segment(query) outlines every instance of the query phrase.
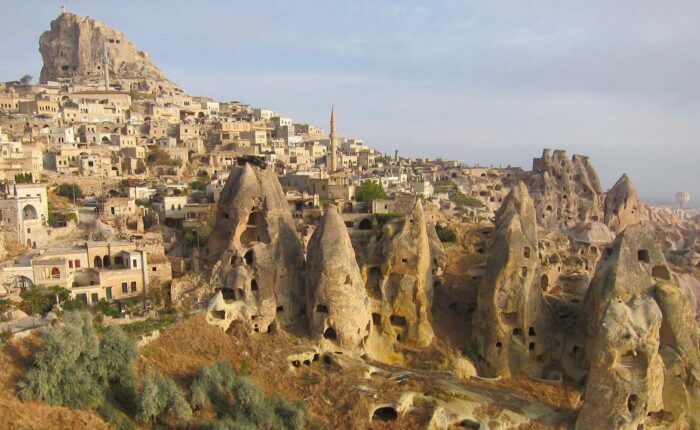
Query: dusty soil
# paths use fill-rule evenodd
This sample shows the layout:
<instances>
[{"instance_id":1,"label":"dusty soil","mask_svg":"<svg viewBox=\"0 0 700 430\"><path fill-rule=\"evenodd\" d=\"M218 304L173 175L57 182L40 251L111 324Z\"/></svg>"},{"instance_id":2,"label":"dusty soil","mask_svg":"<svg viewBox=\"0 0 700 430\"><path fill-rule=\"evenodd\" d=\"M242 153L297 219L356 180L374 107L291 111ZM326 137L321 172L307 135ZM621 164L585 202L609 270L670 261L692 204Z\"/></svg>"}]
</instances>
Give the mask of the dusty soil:
<instances>
[{"instance_id":1,"label":"dusty soil","mask_svg":"<svg viewBox=\"0 0 700 430\"><path fill-rule=\"evenodd\" d=\"M318 361L291 371L286 358L293 350L310 345L301 338L283 331L272 334L250 335L236 326L228 333L205 323L203 315L199 314L169 328L156 340L140 350L142 354L137 363L137 372L159 372L168 376L184 386L190 384L198 368L216 361L231 361L235 368L244 370L269 393L279 392L289 399L303 401L312 418L324 428L362 429L369 428L390 428L415 429L424 428L428 418L420 408L391 423L377 423L370 427L370 407L373 402L372 398L357 386L367 386L368 382L361 374L350 371L341 372ZM396 382L372 378L372 389L380 393L395 390Z\"/></svg>"},{"instance_id":2,"label":"dusty soil","mask_svg":"<svg viewBox=\"0 0 700 430\"><path fill-rule=\"evenodd\" d=\"M446 356L437 345L421 351L413 351L410 365L425 369L412 372L413 376L404 380L373 375L371 379L364 378L361 371L350 369L341 370L320 360L293 370L287 363L287 354L311 345L298 331L292 334L280 330L276 333L250 335L238 327L234 327L227 333L205 323L202 313L169 328L156 340L141 350L142 355L136 365L140 373L161 372L186 387L190 384L198 368L212 362L229 361L238 369L244 369L269 393L278 392L290 399L303 401L312 418L324 428L363 429L424 429L430 418L434 405L428 400L415 402L413 409L393 422L369 421L374 407L383 403L393 403L405 392L427 393L435 391L431 378L432 372L445 367ZM561 425L549 426L533 421L533 428L563 428L573 414L580 391L571 387L550 385L528 380L487 381L473 380L459 382L462 387L473 392L485 391L497 399L510 391L518 395L517 399L509 398L505 401L520 405L533 401L547 406L562 414L557 420ZM402 369L378 365L396 374ZM499 409L487 404L495 415ZM404 355L412 352L403 350Z\"/></svg>"}]
</instances>

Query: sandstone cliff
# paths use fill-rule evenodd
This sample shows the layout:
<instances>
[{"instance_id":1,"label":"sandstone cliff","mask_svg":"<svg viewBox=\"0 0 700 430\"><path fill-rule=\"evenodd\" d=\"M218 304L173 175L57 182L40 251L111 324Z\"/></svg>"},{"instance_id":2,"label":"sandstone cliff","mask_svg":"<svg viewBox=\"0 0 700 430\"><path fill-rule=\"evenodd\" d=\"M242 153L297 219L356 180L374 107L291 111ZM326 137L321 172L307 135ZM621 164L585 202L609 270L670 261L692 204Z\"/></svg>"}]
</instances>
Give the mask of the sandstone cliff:
<instances>
[{"instance_id":1,"label":"sandstone cliff","mask_svg":"<svg viewBox=\"0 0 700 430\"><path fill-rule=\"evenodd\" d=\"M598 176L587 157L580 155L576 155L570 160L564 150L555 150L551 155L549 150L545 149L541 158L533 159L533 168L528 185L529 191L534 202L538 224L548 228L572 227L579 223L598 221L602 214L602 192Z\"/></svg>"},{"instance_id":2,"label":"sandstone cliff","mask_svg":"<svg viewBox=\"0 0 700 430\"><path fill-rule=\"evenodd\" d=\"M384 345L390 345L395 341L404 342L418 346L428 346L434 337L431 321L431 310L433 291L433 271L437 270L431 257L431 243L428 232L429 227L425 220L421 202L417 200L411 212L403 219L388 223L384 226L380 240L371 243L368 261L379 263L365 268L366 287L372 303L372 315L374 323L374 333ZM382 349L375 344L374 351Z\"/></svg>"},{"instance_id":3,"label":"sandstone cliff","mask_svg":"<svg viewBox=\"0 0 700 430\"><path fill-rule=\"evenodd\" d=\"M325 211L324 217L310 239L307 257L307 282L309 297L307 309L311 331L314 336L323 338L346 351L361 351L371 329L371 317L369 301L361 274L347 230L341 217L334 206L328 206Z\"/></svg>"},{"instance_id":4,"label":"sandstone cliff","mask_svg":"<svg viewBox=\"0 0 700 430\"><path fill-rule=\"evenodd\" d=\"M76 82L86 83L91 82L104 82L104 54L106 48L108 56L108 66L111 83L121 83L125 91L134 83L138 89L146 90L153 86L167 88L175 87L152 62L148 54L140 50L129 41L124 34L111 28L102 22L86 17L81 17L71 13L63 13L51 22L51 29L41 35L38 47L44 61L40 76L40 82L65 79L71 79Z\"/></svg>"},{"instance_id":5,"label":"sandstone cliff","mask_svg":"<svg viewBox=\"0 0 700 430\"><path fill-rule=\"evenodd\" d=\"M644 219L640 202L635 188L629 177L624 174L606 194L604 204L604 221L614 232L620 232L630 225L636 224Z\"/></svg>"},{"instance_id":6,"label":"sandstone cliff","mask_svg":"<svg viewBox=\"0 0 700 430\"><path fill-rule=\"evenodd\" d=\"M303 252L285 196L274 172L245 163L232 169L219 201L215 226L207 244L208 259L221 263L219 272L211 275L217 279L220 295L219 304L208 311L208 321L227 328L233 320L243 320L251 331L266 332L275 321L285 326L304 313L305 295L301 275L303 268Z\"/></svg>"},{"instance_id":7,"label":"sandstone cliff","mask_svg":"<svg viewBox=\"0 0 700 430\"><path fill-rule=\"evenodd\" d=\"M541 270L537 252L538 246L534 206L525 185L521 182L513 187L496 214L494 238L487 259L485 274L479 287L476 312L473 319L474 334L483 356L480 368L488 376L514 376L523 371L532 377L541 377L543 367L548 360L549 353L548 340L550 329L542 292L540 275Z\"/></svg>"},{"instance_id":8,"label":"sandstone cliff","mask_svg":"<svg viewBox=\"0 0 700 430\"><path fill-rule=\"evenodd\" d=\"M612 428L635 429L641 425L684 426L698 426L698 378L700 330L694 320L691 302L682 289L671 283L671 275L662 253L656 244L651 226L643 223L627 226L618 236L601 261L585 297L583 312L587 340L586 355L581 361L590 361L590 371L584 397L584 403L577 421L577 428L585 429Z\"/></svg>"}]
</instances>

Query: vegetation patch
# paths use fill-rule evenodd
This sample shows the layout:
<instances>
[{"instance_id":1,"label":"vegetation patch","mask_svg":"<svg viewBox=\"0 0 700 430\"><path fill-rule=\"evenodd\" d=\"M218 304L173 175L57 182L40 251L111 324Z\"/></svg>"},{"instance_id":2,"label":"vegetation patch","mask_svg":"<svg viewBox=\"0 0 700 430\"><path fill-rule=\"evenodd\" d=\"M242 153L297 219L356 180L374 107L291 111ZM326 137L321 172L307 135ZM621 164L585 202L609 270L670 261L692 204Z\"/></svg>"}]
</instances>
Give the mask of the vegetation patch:
<instances>
[{"instance_id":1,"label":"vegetation patch","mask_svg":"<svg viewBox=\"0 0 700 430\"><path fill-rule=\"evenodd\" d=\"M361 186L356 189L355 196L357 201L362 202L369 204L376 199L385 199L388 197L381 183L372 181L364 181Z\"/></svg>"},{"instance_id":2,"label":"vegetation patch","mask_svg":"<svg viewBox=\"0 0 700 430\"><path fill-rule=\"evenodd\" d=\"M455 231L447 227L440 225L436 225L435 227L438 236L441 242L446 243L455 243L457 240L457 236Z\"/></svg>"}]
</instances>

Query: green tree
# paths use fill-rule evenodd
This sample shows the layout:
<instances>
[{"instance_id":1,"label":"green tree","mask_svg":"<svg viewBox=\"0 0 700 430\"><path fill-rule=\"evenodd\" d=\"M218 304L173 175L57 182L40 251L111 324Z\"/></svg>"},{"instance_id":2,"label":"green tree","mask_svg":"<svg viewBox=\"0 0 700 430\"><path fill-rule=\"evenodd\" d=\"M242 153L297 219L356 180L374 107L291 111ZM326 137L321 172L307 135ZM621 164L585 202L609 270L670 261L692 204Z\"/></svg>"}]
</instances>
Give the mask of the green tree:
<instances>
[{"instance_id":1,"label":"green tree","mask_svg":"<svg viewBox=\"0 0 700 430\"><path fill-rule=\"evenodd\" d=\"M51 310L53 303L51 294L45 287L39 286L31 286L33 287L26 288L20 291L20 296L23 300L20 304L20 309L29 315L44 315Z\"/></svg>"},{"instance_id":2,"label":"green tree","mask_svg":"<svg viewBox=\"0 0 700 430\"><path fill-rule=\"evenodd\" d=\"M65 197L72 199L80 199L84 197L83 191L77 184L73 183L74 184L62 184L57 187L56 192L57 195Z\"/></svg>"},{"instance_id":3,"label":"green tree","mask_svg":"<svg viewBox=\"0 0 700 430\"><path fill-rule=\"evenodd\" d=\"M31 83L34 77L28 74L26 74L20 78L20 83L24 85L27 85Z\"/></svg>"},{"instance_id":4,"label":"green tree","mask_svg":"<svg viewBox=\"0 0 700 430\"><path fill-rule=\"evenodd\" d=\"M381 183L376 182L372 181L365 181L356 191L356 200L370 204L373 200L378 199L386 199L387 195Z\"/></svg>"},{"instance_id":5,"label":"green tree","mask_svg":"<svg viewBox=\"0 0 700 430\"><path fill-rule=\"evenodd\" d=\"M29 369L19 384L19 397L23 400L39 400L52 405L60 405L83 409L91 408L101 403L103 393L98 380L94 377L95 361L99 354L99 343L94 331L90 315L84 312L66 313L63 321L64 325L61 329L51 328L45 332L43 349L34 356L34 366Z\"/></svg>"},{"instance_id":6,"label":"green tree","mask_svg":"<svg viewBox=\"0 0 700 430\"><path fill-rule=\"evenodd\" d=\"M110 405L104 403L112 402L120 386L128 393L128 387L134 382L131 367L137 355L136 345L117 327L109 327L100 340L96 335L91 316L88 312L67 312L63 319L63 326L59 328L51 327L43 335L43 348L34 356L34 363L18 384L18 395L23 400L39 400L52 405L59 405L82 409L87 409L100 406L106 413L110 411Z\"/></svg>"}]
</instances>

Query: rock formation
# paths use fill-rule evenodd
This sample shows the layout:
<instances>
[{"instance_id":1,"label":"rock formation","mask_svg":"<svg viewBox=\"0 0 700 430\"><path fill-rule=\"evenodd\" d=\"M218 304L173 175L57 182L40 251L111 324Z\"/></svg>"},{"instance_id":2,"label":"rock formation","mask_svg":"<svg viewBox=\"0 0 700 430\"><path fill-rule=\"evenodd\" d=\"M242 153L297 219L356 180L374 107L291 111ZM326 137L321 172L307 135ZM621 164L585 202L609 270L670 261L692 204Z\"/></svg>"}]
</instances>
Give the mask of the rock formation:
<instances>
[{"instance_id":1,"label":"rock formation","mask_svg":"<svg viewBox=\"0 0 700 430\"><path fill-rule=\"evenodd\" d=\"M533 170L528 185L536 210L538 224L548 228L572 227L579 223L598 221L601 216L602 192L599 179L593 167L586 156L574 155L570 161L565 151L556 149L551 156L549 149L545 149L541 158L534 158L533 163Z\"/></svg>"},{"instance_id":2,"label":"rock formation","mask_svg":"<svg viewBox=\"0 0 700 430\"><path fill-rule=\"evenodd\" d=\"M641 206L635 187L629 177L625 173L606 194L604 204L604 221L614 232L620 232L630 225L638 223L643 219L642 215Z\"/></svg>"},{"instance_id":3,"label":"rock formation","mask_svg":"<svg viewBox=\"0 0 700 430\"><path fill-rule=\"evenodd\" d=\"M698 350L700 331L694 321L691 302L681 288L671 283L671 275L649 225L641 223L626 227L606 251L585 297L583 314L587 339L587 359L591 364L582 407L577 422L577 429L615 428L633 429L660 421L663 426L676 425L683 429L685 425L698 426L698 418L692 410L698 406L698 376L700 357Z\"/></svg>"},{"instance_id":4,"label":"rock formation","mask_svg":"<svg viewBox=\"0 0 700 430\"><path fill-rule=\"evenodd\" d=\"M368 262L382 262L379 266L366 267L366 287L372 303L372 316L376 334L383 339L394 340L420 346L430 345L434 335L431 323L431 311L434 267L430 248L431 244L421 202L417 200L412 211L404 218L384 225L381 238L370 245Z\"/></svg>"},{"instance_id":5,"label":"rock formation","mask_svg":"<svg viewBox=\"0 0 700 430\"><path fill-rule=\"evenodd\" d=\"M121 82L127 91L132 83L138 84L138 88L144 89L153 84L172 89L175 85L168 81L163 74L151 61L148 54L138 49L128 40L124 34L113 29L101 22L87 17L81 17L71 13L63 13L51 23L51 30L43 33L39 41L39 48L43 61L40 77L41 82L69 79L79 82L104 82L104 67L105 49L107 50L108 68L112 82Z\"/></svg>"},{"instance_id":6,"label":"rock formation","mask_svg":"<svg viewBox=\"0 0 700 430\"><path fill-rule=\"evenodd\" d=\"M496 214L494 237L487 259L485 274L479 287L476 312L473 321L474 333L483 355L482 369L487 376L514 376L523 371L532 377L541 377L543 366L548 359L547 337L549 333L547 311L544 306L540 275L540 264L537 253L538 245L534 205L523 182L513 187Z\"/></svg>"},{"instance_id":7,"label":"rock formation","mask_svg":"<svg viewBox=\"0 0 700 430\"><path fill-rule=\"evenodd\" d=\"M217 219L207 245L208 258L213 261L221 261L220 271L211 275L217 279L221 297L216 313L208 313L207 318L221 326L228 326L232 320L243 320L251 331L266 332L275 321L283 325L291 323L294 318L304 314L305 296L301 274L303 267L303 252L285 196L274 172L243 161L242 165L233 167L221 194L217 210ZM232 306L222 314L224 304Z\"/></svg>"},{"instance_id":8,"label":"rock formation","mask_svg":"<svg viewBox=\"0 0 700 430\"><path fill-rule=\"evenodd\" d=\"M371 330L371 315L368 297L347 230L341 217L334 206L328 206L321 222L314 232L309 243L307 258L307 280L309 299L307 309L311 331L313 335L324 338L346 351L360 351Z\"/></svg>"}]
</instances>

